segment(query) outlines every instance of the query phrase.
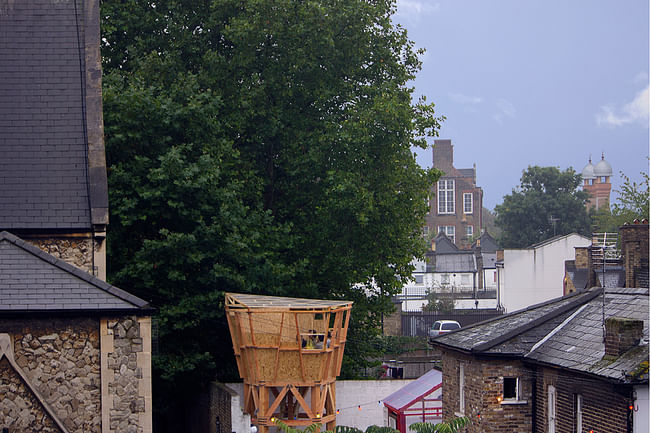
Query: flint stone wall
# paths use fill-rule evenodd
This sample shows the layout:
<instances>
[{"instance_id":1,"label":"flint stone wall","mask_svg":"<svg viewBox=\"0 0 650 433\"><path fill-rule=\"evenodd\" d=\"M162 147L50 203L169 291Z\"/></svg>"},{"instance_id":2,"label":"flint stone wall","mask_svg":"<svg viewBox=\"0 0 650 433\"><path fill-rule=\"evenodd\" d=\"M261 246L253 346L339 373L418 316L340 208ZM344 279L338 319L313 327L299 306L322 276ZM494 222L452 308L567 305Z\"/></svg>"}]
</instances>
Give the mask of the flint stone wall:
<instances>
[{"instance_id":1,"label":"flint stone wall","mask_svg":"<svg viewBox=\"0 0 650 433\"><path fill-rule=\"evenodd\" d=\"M51 417L44 409L42 405L23 381L5 357L0 362L0 428L7 427L13 432L29 432L60 433L61 431Z\"/></svg>"},{"instance_id":2,"label":"flint stone wall","mask_svg":"<svg viewBox=\"0 0 650 433\"><path fill-rule=\"evenodd\" d=\"M71 319L50 319L0 320L0 332L7 333L12 336L16 364L20 367L32 386L42 395L46 402L66 428L71 432L99 432L101 425L100 402L99 321L92 319ZM0 411L0 426L9 428L13 432L46 431L60 431L55 425L51 428L47 422L38 422L44 419L42 406L33 402L37 400L26 385L22 388L16 385L16 381L21 379L8 363L7 368L0 369L0 395L20 408L19 412L4 410L12 404L3 402ZM15 420L12 413L19 413ZM33 426L43 426L41 430ZM31 426L27 429L20 426Z\"/></svg>"},{"instance_id":3,"label":"flint stone wall","mask_svg":"<svg viewBox=\"0 0 650 433\"><path fill-rule=\"evenodd\" d=\"M92 241L89 237L69 238L62 238L49 237L45 238L27 238L26 241L59 259L84 270L93 275L92 268L93 264L92 249ZM100 246L97 242L94 249L99 252Z\"/></svg>"}]
</instances>

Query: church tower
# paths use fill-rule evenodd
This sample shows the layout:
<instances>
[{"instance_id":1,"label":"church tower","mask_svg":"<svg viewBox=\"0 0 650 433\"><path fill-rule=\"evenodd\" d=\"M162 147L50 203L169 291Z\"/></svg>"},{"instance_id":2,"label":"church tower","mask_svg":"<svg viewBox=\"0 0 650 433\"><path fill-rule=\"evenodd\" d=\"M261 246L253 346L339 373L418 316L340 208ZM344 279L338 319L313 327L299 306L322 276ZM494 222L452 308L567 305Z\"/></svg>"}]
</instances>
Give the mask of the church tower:
<instances>
[{"instance_id":1,"label":"church tower","mask_svg":"<svg viewBox=\"0 0 650 433\"><path fill-rule=\"evenodd\" d=\"M582 172L583 186L584 191L588 192L590 197L587 203L588 209L599 209L605 207L609 207L610 200L611 186L612 167L604 158L604 152L599 162L593 166L590 156L589 162L584 168Z\"/></svg>"}]
</instances>

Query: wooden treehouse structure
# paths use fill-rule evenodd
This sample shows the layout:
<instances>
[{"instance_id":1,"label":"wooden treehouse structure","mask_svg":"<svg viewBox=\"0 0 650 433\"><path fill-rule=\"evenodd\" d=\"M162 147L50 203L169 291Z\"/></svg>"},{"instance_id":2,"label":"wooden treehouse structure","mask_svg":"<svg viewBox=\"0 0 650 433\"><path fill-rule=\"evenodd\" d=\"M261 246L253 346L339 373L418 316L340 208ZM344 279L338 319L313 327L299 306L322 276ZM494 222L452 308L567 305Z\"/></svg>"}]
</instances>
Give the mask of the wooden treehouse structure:
<instances>
[{"instance_id":1,"label":"wooden treehouse structure","mask_svg":"<svg viewBox=\"0 0 650 433\"><path fill-rule=\"evenodd\" d=\"M340 372L352 304L348 301L332 301L227 293L225 301L226 313L240 376L244 381L244 406L261 433L266 433L269 426L275 426L275 419L279 419L291 426L306 426L314 423L325 424L328 430L334 430L336 424L335 381Z\"/></svg>"}]
</instances>

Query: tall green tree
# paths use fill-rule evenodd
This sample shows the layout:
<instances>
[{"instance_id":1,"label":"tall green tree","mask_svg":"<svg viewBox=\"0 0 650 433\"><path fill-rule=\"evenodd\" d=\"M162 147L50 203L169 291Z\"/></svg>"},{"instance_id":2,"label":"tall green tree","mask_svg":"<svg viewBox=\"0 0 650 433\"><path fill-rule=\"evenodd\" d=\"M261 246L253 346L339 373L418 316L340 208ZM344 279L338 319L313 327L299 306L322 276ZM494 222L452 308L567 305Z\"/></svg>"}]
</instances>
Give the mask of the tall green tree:
<instances>
[{"instance_id":1,"label":"tall green tree","mask_svg":"<svg viewBox=\"0 0 650 433\"><path fill-rule=\"evenodd\" d=\"M556 167L529 166L522 174L520 185L503 198L503 203L495 207L497 225L502 231L498 243L506 248L522 248L558 235L563 235L575 232L585 235L590 234L590 221L585 205L588 196L586 192L580 190L581 176L571 168L562 171Z\"/></svg>"},{"instance_id":2,"label":"tall green tree","mask_svg":"<svg viewBox=\"0 0 650 433\"><path fill-rule=\"evenodd\" d=\"M177 408L186 394L214 377L234 379L233 357L222 305L224 291L344 299L355 301L343 371L351 377L373 349L368 336L378 334L381 315L392 308L390 297L412 271L410 260L426 250L420 234L428 189L440 173L418 167L411 146L427 147L426 137L436 135L441 119L424 99L412 104L413 89L408 85L420 67L417 53L403 28L391 24L394 2L357 0L243 0L163 1L107 0L102 3L105 119L111 217L109 240L109 279L151 301L159 313L159 352L155 359L157 409Z\"/></svg>"},{"instance_id":3,"label":"tall green tree","mask_svg":"<svg viewBox=\"0 0 650 433\"><path fill-rule=\"evenodd\" d=\"M623 182L619 190L615 190L618 194L617 200L612 204L611 209L608 207L599 209L593 213L593 224L595 232L618 232L618 228L624 224L633 222L636 219L640 220L649 218L650 200L650 180L648 174L643 172L640 173L641 178L640 182L634 181L621 172L621 177Z\"/></svg>"}]
</instances>

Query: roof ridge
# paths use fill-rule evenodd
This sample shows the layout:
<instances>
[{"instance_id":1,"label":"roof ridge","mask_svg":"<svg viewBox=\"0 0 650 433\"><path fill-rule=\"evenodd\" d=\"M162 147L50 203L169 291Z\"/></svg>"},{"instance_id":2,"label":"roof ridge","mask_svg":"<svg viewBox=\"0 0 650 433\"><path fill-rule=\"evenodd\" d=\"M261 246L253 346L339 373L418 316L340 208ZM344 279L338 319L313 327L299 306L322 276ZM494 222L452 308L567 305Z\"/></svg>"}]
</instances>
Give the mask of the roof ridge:
<instances>
[{"instance_id":1,"label":"roof ridge","mask_svg":"<svg viewBox=\"0 0 650 433\"><path fill-rule=\"evenodd\" d=\"M554 335L558 332L567 324L572 320L590 304L587 302L580 307L568 317L561 323L547 334L533 346L530 350L524 357L525 358L532 354L536 349L540 347L548 340Z\"/></svg>"},{"instance_id":2,"label":"roof ridge","mask_svg":"<svg viewBox=\"0 0 650 433\"><path fill-rule=\"evenodd\" d=\"M584 303L585 304L598 296L602 293L602 289L597 289L592 291L586 292L581 296L565 305L551 311L523 325L482 344L477 345L470 350L473 352L481 352L489 349L531 329L554 318L575 308ZM547 303L538 304L539 307L549 304ZM508 315L497 318L500 320L508 316ZM528 309L524 310L520 310L518 313L530 310Z\"/></svg>"},{"instance_id":3,"label":"roof ridge","mask_svg":"<svg viewBox=\"0 0 650 433\"><path fill-rule=\"evenodd\" d=\"M116 287L77 267L44 251L7 231L2 231L0 234L0 241L5 241L9 242L28 253L78 278L95 287L139 308L145 308L149 306L149 303L136 296Z\"/></svg>"}]
</instances>

